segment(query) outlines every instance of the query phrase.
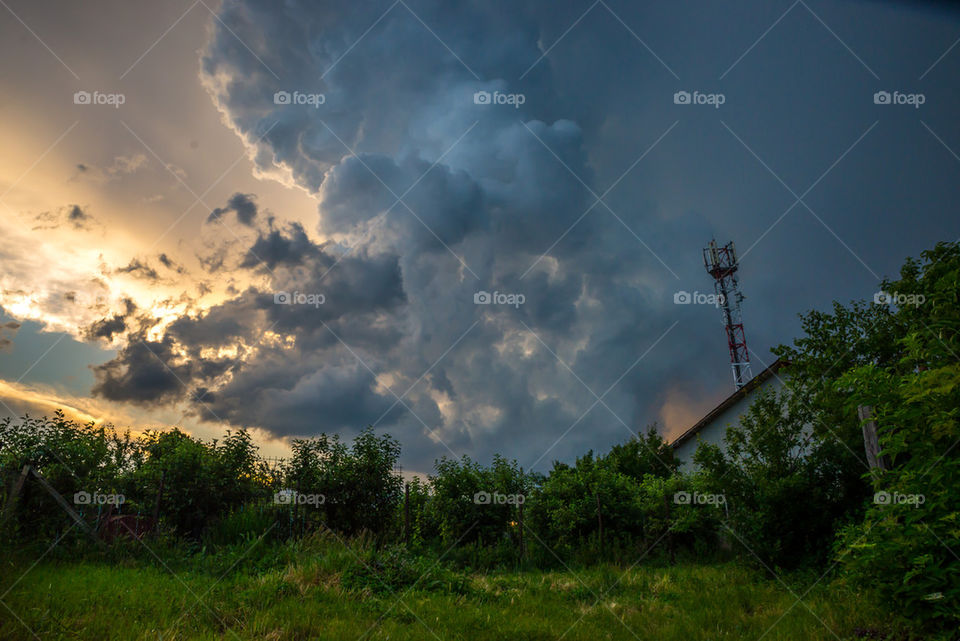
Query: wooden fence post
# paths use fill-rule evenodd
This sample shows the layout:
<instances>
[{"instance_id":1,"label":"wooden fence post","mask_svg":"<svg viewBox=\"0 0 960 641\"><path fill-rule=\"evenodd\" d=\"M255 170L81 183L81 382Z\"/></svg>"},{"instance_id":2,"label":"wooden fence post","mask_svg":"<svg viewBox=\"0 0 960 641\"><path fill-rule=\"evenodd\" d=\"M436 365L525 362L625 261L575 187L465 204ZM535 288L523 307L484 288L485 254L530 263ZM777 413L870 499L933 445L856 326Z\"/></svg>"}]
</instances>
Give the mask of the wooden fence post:
<instances>
[{"instance_id":1,"label":"wooden fence post","mask_svg":"<svg viewBox=\"0 0 960 641\"><path fill-rule=\"evenodd\" d=\"M525 558L526 552L524 533L524 503L520 502L519 506L518 525L519 534L520 552L521 558Z\"/></svg>"},{"instance_id":2,"label":"wooden fence post","mask_svg":"<svg viewBox=\"0 0 960 641\"><path fill-rule=\"evenodd\" d=\"M598 540L602 548L603 540L603 528L601 511L601 507L598 494L595 494L596 510L598 522Z\"/></svg>"},{"instance_id":3,"label":"wooden fence post","mask_svg":"<svg viewBox=\"0 0 960 641\"><path fill-rule=\"evenodd\" d=\"M670 555L671 563L675 563L675 551L671 519L671 509L669 497L665 493L664 497L664 501L666 512L666 523L668 528L667 535L668 550Z\"/></svg>"},{"instance_id":4,"label":"wooden fence post","mask_svg":"<svg viewBox=\"0 0 960 641\"><path fill-rule=\"evenodd\" d=\"M409 483L405 483L404 488L404 516L403 539L405 543L409 542L410 522L409 495Z\"/></svg>"},{"instance_id":5,"label":"wooden fence post","mask_svg":"<svg viewBox=\"0 0 960 641\"><path fill-rule=\"evenodd\" d=\"M873 407L868 405L860 405L857 410L859 419L861 423L867 461L871 471L878 470L882 471L887 469L887 465L883 457L880 452L880 448L876 422L873 418Z\"/></svg>"}]
</instances>

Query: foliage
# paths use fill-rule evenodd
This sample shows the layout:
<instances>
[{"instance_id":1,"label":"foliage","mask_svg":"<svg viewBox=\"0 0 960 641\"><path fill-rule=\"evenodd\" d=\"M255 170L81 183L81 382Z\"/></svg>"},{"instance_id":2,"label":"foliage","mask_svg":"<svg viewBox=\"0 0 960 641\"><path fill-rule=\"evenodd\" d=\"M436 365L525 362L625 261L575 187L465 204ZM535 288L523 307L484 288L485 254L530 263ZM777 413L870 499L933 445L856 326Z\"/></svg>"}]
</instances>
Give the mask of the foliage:
<instances>
[{"instance_id":1,"label":"foliage","mask_svg":"<svg viewBox=\"0 0 960 641\"><path fill-rule=\"evenodd\" d=\"M849 407L847 392L835 384L845 371L871 363L883 367L899 360L901 349L897 339L905 333L902 320L892 310L890 306L854 301L848 307L834 301L831 312L811 311L801 317L803 333L791 346L782 345L771 350L780 358L789 363L786 372L794 398L794 407L803 409L813 434L823 445L820 454L831 458L831 466L839 476L830 505L842 522L849 523L862 518L863 506L872 493L869 483L863 478L863 438L856 412ZM831 444L832 452L826 447Z\"/></svg>"},{"instance_id":2,"label":"foliage","mask_svg":"<svg viewBox=\"0 0 960 641\"><path fill-rule=\"evenodd\" d=\"M638 489L636 480L618 471L612 461L596 457L590 452L571 466L556 462L548 477L534 497L531 507L531 519L537 530L549 545L569 547L591 537L596 537L602 546L604 538L642 536L643 522L638 497Z\"/></svg>"},{"instance_id":3,"label":"foliage","mask_svg":"<svg viewBox=\"0 0 960 641\"><path fill-rule=\"evenodd\" d=\"M389 435L378 436L368 427L356 437L351 448L340 442L338 436L321 435L313 439L295 440L292 445L293 455L283 472L285 487L300 494L320 495L322 502L311 507L320 526L353 535L365 531L382 534L395 523L395 514L402 495L402 479L395 471L400 452L399 443Z\"/></svg>"},{"instance_id":4,"label":"foliage","mask_svg":"<svg viewBox=\"0 0 960 641\"><path fill-rule=\"evenodd\" d=\"M119 477L129 469L129 455L135 447L128 432L121 433L107 425L98 425L92 422L82 424L66 419L62 411L57 410L51 418L33 418L26 416L15 423L10 417L0 420L0 477L6 490L13 486L25 465L30 465L41 473L69 503L78 491L108 493L119 493L122 489ZM69 520L51 496L28 478L18 502L19 507L6 525L9 533L16 535L16 530L31 536L64 528ZM10 492L4 491L0 500L7 501Z\"/></svg>"},{"instance_id":5,"label":"foliage","mask_svg":"<svg viewBox=\"0 0 960 641\"><path fill-rule=\"evenodd\" d=\"M445 547L460 542L466 544L477 542L488 545L495 544L504 538L519 541L520 508L535 483L535 478L523 472L515 461L510 461L495 455L491 467L484 467L465 456L460 460L443 458L436 462L434 474L429 477L432 497L426 508L428 517L436 523L440 540Z\"/></svg>"},{"instance_id":6,"label":"foliage","mask_svg":"<svg viewBox=\"0 0 960 641\"><path fill-rule=\"evenodd\" d=\"M923 302L894 309L898 322L906 331L897 342L900 358L893 362L866 363L849 371L836 383L837 390L848 393L848 411L854 411L857 405L873 405L883 454L891 469L872 476L877 494L862 524L845 528L839 541L838 556L852 582L879 590L892 604L915 622L957 628L960 623L960 557L960 451L956 448L960 435L960 246L946 242L923 254L923 262L908 260L898 281L883 284L885 291L924 296Z\"/></svg>"},{"instance_id":7,"label":"foliage","mask_svg":"<svg viewBox=\"0 0 960 641\"><path fill-rule=\"evenodd\" d=\"M658 432L656 424L648 426L646 434L635 436L625 443L614 445L605 458L615 471L639 481L648 475L667 477L676 474L680 466L680 462L673 448L662 437Z\"/></svg>"},{"instance_id":8,"label":"foliage","mask_svg":"<svg viewBox=\"0 0 960 641\"><path fill-rule=\"evenodd\" d=\"M634 440L614 448L607 456L595 457L592 452L577 459L574 466L557 463L532 498L530 507L531 523L546 547L573 554L578 548L593 547L596 553L591 555L595 559L635 558L641 553L668 551L672 556L679 548L704 550L716 540L717 514L706 507L677 504L675 494L692 489L692 479L677 474L678 460L652 428L645 438L648 448ZM664 473L665 468L672 470L669 475Z\"/></svg>"},{"instance_id":9,"label":"foliage","mask_svg":"<svg viewBox=\"0 0 960 641\"><path fill-rule=\"evenodd\" d=\"M265 469L247 431L227 431L223 440L206 443L177 429L168 431L148 431L140 440L141 455L130 477L128 486L133 494L146 498L152 495L158 497L159 512L177 532L198 540L209 523L257 497L264 497L269 491Z\"/></svg>"},{"instance_id":10,"label":"foliage","mask_svg":"<svg viewBox=\"0 0 960 641\"><path fill-rule=\"evenodd\" d=\"M760 393L736 425L729 426L724 439L725 447L701 442L693 459L701 468L702 481L708 492L723 495L727 514L722 527L728 539L748 557L756 556L765 565L793 568L806 563L823 563L829 554L837 521L845 517L848 506L843 494L842 444L819 437L811 427L812 415L799 396L787 388L779 392L769 390Z\"/></svg>"}]
</instances>

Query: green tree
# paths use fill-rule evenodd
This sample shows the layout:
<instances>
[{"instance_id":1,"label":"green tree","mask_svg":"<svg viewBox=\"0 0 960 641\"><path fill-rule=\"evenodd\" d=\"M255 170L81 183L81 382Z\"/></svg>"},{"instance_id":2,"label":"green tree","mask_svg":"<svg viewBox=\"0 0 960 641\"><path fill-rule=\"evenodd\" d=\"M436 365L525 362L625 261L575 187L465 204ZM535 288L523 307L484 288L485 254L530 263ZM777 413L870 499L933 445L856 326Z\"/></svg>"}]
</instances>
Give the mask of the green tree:
<instances>
[{"instance_id":1,"label":"green tree","mask_svg":"<svg viewBox=\"0 0 960 641\"><path fill-rule=\"evenodd\" d=\"M6 490L16 481L25 465L32 465L70 503L76 492L126 493L122 476L130 471L132 456L137 447L128 432L121 433L108 425L70 421L60 409L51 417L32 418L27 416L15 420L9 417L0 420L0 477ZM47 492L28 479L18 500L18 508L6 524L7 533L16 536L27 533L34 538L39 533L53 533L69 524L69 518ZM77 507L86 516L98 508ZM5 502L10 494L3 490L0 501Z\"/></svg>"},{"instance_id":2,"label":"green tree","mask_svg":"<svg viewBox=\"0 0 960 641\"><path fill-rule=\"evenodd\" d=\"M851 581L876 589L910 619L932 627L956 630L960 619L960 453L960 249L955 243L942 243L922 254L922 261L907 260L897 281L883 283L884 290L894 294L901 303L890 308L904 332L896 338L897 360L864 363L849 370L836 384L836 391L847 395L847 411L853 413L858 405L873 405L882 451L891 469L864 476L872 480L877 494L861 524L844 529L837 552Z\"/></svg>"},{"instance_id":3,"label":"green tree","mask_svg":"<svg viewBox=\"0 0 960 641\"><path fill-rule=\"evenodd\" d=\"M486 467L465 456L460 460L443 457L435 463L435 473L429 477L432 495L428 508L429 515L437 524L440 538L445 546L458 541L462 544L475 543L482 545L497 544L505 538L517 542L518 536L520 502L525 503L534 483L533 478L521 470L516 461L509 461L496 454L490 467Z\"/></svg>"},{"instance_id":4,"label":"green tree","mask_svg":"<svg viewBox=\"0 0 960 641\"><path fill-rule=\"evenodd\" d=\"M755 553L765 564L788 568L811 562L822 563L828 558L837 524L847 516L848 507L844 494L843 445L832 439L820 438L811 427L811 412L802 399L788 388L780 392L768 391L760 394L739 420L739 424L728 427L724 439L724 447L701 442L693 458L700 467L703 484L707 492L724 496L726 536L735 547L745 546L744 555L751 558Z\"/></svg>"},{"instance_id":5,"label":"green tree","mask_svg":"<svg viewBox=\"0 0 960 641\"><path fill-rule=\"evenodd\" d=\"M614 445L605 457L614 470L636 480L640 480L647 475L666 477L676 474L680 464L674 450L662 437L658 432L656 422L648 427L645 435L639 435L632 437L627 443Z\"/></svg>"},{"instance_id":6,"label":"green tree","mask_svg":"<svg viewBox=\"0 0 960 641\"><path fill-rule=\"evenodd\" d=\"M639 487L637 480L618 471L613 461L595 457L592 451L577 459L573 466L557 462L539 490L534 495L531 506L532 521L543 539L550 545L573 547L593 538L602 545L604 540L640 536L643 531L643 519L638 499Z\"/></svg>"},{"instance_id":7,"label":"green tree","mask_svg":"<svg viewBox=\"0 0 960 641\"><path fill-rule=\"evenodd\" d=\"M351 535L366 531L379 535L386 533L395 523L394 516L402 494L402 478L395 470L400 452L400 444L390 435L377 436L370 427L357 434L351 448L340 442L338 436L321 435L315 438L293 441L293 455L284 472L285 487L303 494L314 494L324 497L319 505L311 505L313 511L304 513L308 521Z\"/></svg>"}]
</instances>

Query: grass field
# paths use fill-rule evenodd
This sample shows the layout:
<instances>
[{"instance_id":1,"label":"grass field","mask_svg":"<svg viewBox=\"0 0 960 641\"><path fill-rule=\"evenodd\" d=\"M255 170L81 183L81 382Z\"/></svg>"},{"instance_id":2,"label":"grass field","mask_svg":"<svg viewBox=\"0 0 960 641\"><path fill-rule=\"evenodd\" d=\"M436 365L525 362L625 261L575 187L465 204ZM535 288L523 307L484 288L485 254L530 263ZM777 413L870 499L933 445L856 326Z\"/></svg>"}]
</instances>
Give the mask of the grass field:
<instances>
[{"instance_id":1,"label":"grass field","mask_svg":"<svg viewBox=\"0 0 960 641\"><path fill-rule=\"evenodd\" d=\"M900 638L891 619L867 599L825 579L814 585L819 575L785 575L778 579L736 563L623 568L605 564L585 569L528 570L485 572L450 569L425 558L380 556L361 543L347 547L325 540L291 550L237 548L232 553L168 557L158 549L156 558L143 550L124 559L74 559L60 550L31 567L37 556L4 560L0 577L4 593L0 607L0 638L7 640L213 640L304 641L316 639L385 639L542 640L651 639L670 641L766 639L785 640Z\"/></svg>"}]
</instances>

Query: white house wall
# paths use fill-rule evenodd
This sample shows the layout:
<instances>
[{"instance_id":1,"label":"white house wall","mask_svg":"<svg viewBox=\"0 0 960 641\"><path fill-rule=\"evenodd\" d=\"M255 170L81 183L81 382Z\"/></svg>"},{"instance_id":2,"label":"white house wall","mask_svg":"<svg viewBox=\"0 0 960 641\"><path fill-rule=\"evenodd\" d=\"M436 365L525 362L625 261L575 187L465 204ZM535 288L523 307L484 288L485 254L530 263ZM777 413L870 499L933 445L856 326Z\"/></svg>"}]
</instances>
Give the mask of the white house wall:
<instances>
[{"instance_id":1,"label":"white house wall","mask_svg":"<svg viewBox=\"0 0 960 641\"><path fill-rule=\"evenodd\" d=\"M772 376L767 380L763 382L716 417L691 438L675 448L676 453L682 462L682 470L686 472L691 471L696 467L693 463L693 456L700 442L719 445L724 450L723 440L727 427L732 424L739 424L740 417L745 413L756 397L763 390L779 392L783 385L781 379L776 376Z\"/></svg>"}]
</instances>

